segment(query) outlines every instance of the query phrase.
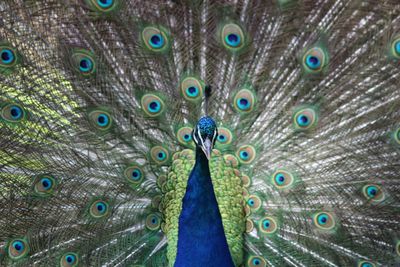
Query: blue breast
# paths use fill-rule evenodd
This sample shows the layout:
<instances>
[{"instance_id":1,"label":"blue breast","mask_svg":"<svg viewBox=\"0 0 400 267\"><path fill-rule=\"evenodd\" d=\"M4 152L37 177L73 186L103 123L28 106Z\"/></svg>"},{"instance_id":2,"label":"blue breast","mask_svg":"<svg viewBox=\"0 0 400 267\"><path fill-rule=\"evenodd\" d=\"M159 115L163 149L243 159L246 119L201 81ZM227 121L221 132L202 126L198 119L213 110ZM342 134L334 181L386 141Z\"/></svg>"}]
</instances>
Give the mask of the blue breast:
<instances>
[{"instance_id":1,"label":"blue breast","mask_svg":"<svg viewBox=\"0 0 400 267\"><path fill-rule=\"evenodd\" d=\"M201 150L196 150L196 163L189 177L187 188L182 204L182 211L179 218L178 247L175 267L229 267L234 266L230 253L224 231L221 217L214 192L210 175L208 161Z\"/></svg>"}]
</instances>

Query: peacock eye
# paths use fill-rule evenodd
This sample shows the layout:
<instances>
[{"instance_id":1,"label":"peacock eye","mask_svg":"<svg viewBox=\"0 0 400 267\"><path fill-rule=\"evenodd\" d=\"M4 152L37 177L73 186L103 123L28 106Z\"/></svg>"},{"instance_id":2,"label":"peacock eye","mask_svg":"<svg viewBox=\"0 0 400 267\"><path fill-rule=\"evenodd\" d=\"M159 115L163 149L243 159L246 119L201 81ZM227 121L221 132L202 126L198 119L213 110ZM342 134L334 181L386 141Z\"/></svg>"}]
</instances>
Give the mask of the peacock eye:
<instances>
[{"instance_id":1,"label":"peacock eye","mask_svg":"<svg viewBox=\"0 0 400 267\"><path fill-rule=\"evenodd\" d=\"M400 38L398 35L391 43L391 52L392 56L396 59L400 59Z\"/></svg>"},{"instance_id":2,"label":"peacock eye","mask_svg":"<svg viewBox=\"0 0 400 267\"><path fill-rule=\"evenodd\" d=\"M135 185L135 186L139 184L143 181L144 177L142 169L138 166L137 165L133 165L128 167L124 170L124 174L125 178L130 184Z\"/></svg>"},{"instance_id":3,"label":"peacock eye","mask_svg":"<svg viewBox=\"0 0 400 267\"><path fill-rule=\"evenodd\" d=\"M16 104L6 104L1 110L1 117L5 120L11 122L17 122L21 121L24 117L25 113L22 107Z\"/></svg>"},{"instance_id":4,"label":"peacock eye","mask_svg":"<svg viewBox=\"0 0 400 267\"><path fill-rule=\"evenodd\" d=\"M295 112L293 119L295 128L299 130L306 130L311 128L316 125L317 121L317 118L315 110L311 108L302 108Z\"/></svg>"},{"instance_id":5,"label":"peacock eye","mask_svg":"<svg viewBox=\"0 0 400 267\"><path fill-rule=\"evenodd\" d=\"M276 232L277 230L277 223L274 217L267 216L263 218L262 218L259 223L259 228L262 234L272 234Z\"/></svg>"},{"instance_id":6,"label":"peacock eye","mask_svg":"<svg viewBox=\"0 0 400 267\"><path fill-rule=\"evenodd\" d=\"M304 69L308 72L315 73L320 72L326 64L327 60L327 53L320 47L313 47L306 52L303 57L303 65Z\"/></svg>"},{"instance_id":7,"label":"peacock eye","mask_svg":"<svg viewBox=\"0 0 400 267\"><path fill-rule=\"evenodd\" d=\"M318 224L323 225L325 225L328 221L329 218L328 217L326 214L320 214L317 219L318 219Z\"/></svg>"},{"instance_id":8,"label":"peacock eye","mask_svg":"<svg viewBox=\"0 0 400 267\"><path fill-rule=\"evenodd\" d=\"M161 34L153 34L150 38L150 45L154 48L158 49L161 48L164 44L164 39Z\"/></svg>"},{"instance_id":9,"label":"peacock eye","mask_svg":"<svg viewBox=\"0 0 400 267\"><path fill-rule=\"evenodd\" d=\"M244 98L239 98L237 101L237 103L238 107L242 110L248 110L250 107L250 101L248 99Z\"/></svg>"},{"instance_id":10,"label":"peacock eye","mask_svg":"<svg viewBox=\"0 0 400 267\"><path fill-rule=\"evenodd\" d=\"M37 195L42 196L48 196L52 194L54 190L56 184L55 180L56 179L51 176L47 175L41 175L37 177L36 176L34 183L34 190Z\"/></svg>"},{"instance_id":11,"label":"peacock eye","mask_svg":"<svg viewBox=\"0 0 400 267\"><path fill-rule=\"evenodd\" d=\"M191 86L186 89L186 94L190 97L194 98L198 96L199 94L199 90L198 88L194 86Z\"/></svg>"},{"instance_id":12,"label":"peacock eye","mask_svg":"<svg viewBox=\"0 0 400 267\"><path fill-rule=\"evenodd\" d=\"M233 136L232 132L228 128L222 127L218 127L218 135L216 141L217 139L217 144L218 148L222 147L220 148L226 147L231 144L233 140Z\"/></svg>"},{"instance_id":13,"label":"peacock eye","mask_svg":"<svg viewBox=\"0 0 400 267\"><path fill-rule=\"evenodd\" d=\"M400 56L400 40L396 41L394 45L395 47L395 51L398 56Z\"/></svg>"},{"instance_id":14,"label":"peacock eye","mask_svg":"<svg viewBox=\"0 0 400 267\"><path fill-rule=\"evenodd\" d=\"M203 90L204 86L203 82L194 77L185 77L187 78L183 79L180 85L180 89L181 93L185 99L192 102L196 102L201 101L203 94Z\"/></svg>"},{"instance_id":15,"label":"peacock eye","mask_svg":"<svg viewBox=\"0 0 400 267\"><path fill-rule=\"evenodd\" d=\"M60 266L65 267L73 267L78 266L78 255L76 253L68 252L63 255L60 262Z\"/></svg>"},{"instance_id":16,"label":"peacock eye","mask_svg":"<svg viewBox=\"0 0 400 267\"><path fill-rule=\"evenodd\" d=\"M18 63L19 63L21 58L17 51L12 47L4 44L0 44L0 73L4 74L8 74L13 72Z\"/></svg>"},{"instance_id":17,"label":"peacock eye","mask_svg":"<svg viewBox=\"0 0 400 267\"><path fill-rule=\"evenodd\" d=\"M176 134L177 136L178 141L183 145L184 145L188 146L192 140L192 128L187 126L185 126L180 128L179 128Z\"/></svg>"},{"instance_id":18,"label":"peacock eye","mask_svg":"<svg viewBox=\"0 0 400 267\"><path fill-rule=\"evenodd\" d=\"M88 73L92 71L93 69L93 61L89 58L85 58L87 57L83 58L82 58L79 63L79 68L81 72Z\"/></svg>"},{"instance_id":19,"label":"peacock eye","mask_svg":"<svg viewBox=\"0 0 400 267\"><path fill-rule=\"evenodd\" d=\"M236 110L241 113L247 113L251 112L254 108L255 102L255 97L253 93L250 90L246 89L241 89L241 90L237 92L234 98L234 102L233 105Z\"/></svg>"},{"instance_id":20,"label":"peacock eye","mask_svg":"<svg viewBox=\"0 0 400 267\"><path fill-rule=\"evenodd\" d=\"M108 115L104 114L99 114L97 118L97 124L101 127L106 127L109 123L109 119Z\"/></svg>"},{"instance_id":21,"label":"peacock eye","mask_svg":"<svg viewBox=\"0 0 400 267\"><path fill-rule=\"evenodd\" d=\"M400 57L400 40L396 41L394 44L394 48L395 46L394 50L399 57Z\"/></svg>"},{"instance_id":22,"label":"peacock eye","mask_svg":"<svg viewBox=\"0 0 400 267\"><path fill-rule=\"evenodd\" d=\"M239 25L232 23L230 23L225 25L222 29L221 36L224 47L233 52L238 50L244 46L244 34L242 29Z\"/></svg>"},{"instance_id":23,"label":"peacock eye","mask_svg":"<svg viewBox=\"0 0 400 267\"><path fill-rule=\"evenodd\" d=\"M309 126L309 125L311 121L308 117L308 116L302 114L298 116L296 120L299 126L300 125L301 127L305 127Z\"/></svg>"},{"instance_id":24,"label":"peacock eye","mask_svg":"<svg viewBox=\"0 0 400 267\"><path fill-rule=\"evenodd\" d=\"M157 154L157 158L160 160L164 160L166 157L166 156L165 152L162 151Z\"/></svg>"},{"instance_id":25,"label":"peacock eye","mask_svg":"<svg viewBox=\"0 0 400 267\"><path fill-rule=\"evenodd\" d=\"M149 111L153 113L157 113L161 108L160 102L155 100L156 101L151 101L148 105L148 107Z\"/></svg>"},{"instance_id":26,"label":"peacock eye","mask_svg":"<svg viewBox=\"0 0 400 267\"><path fill-rule=\"evenodd\" d=\"M376 196L376 195L378 191L377 187L373 186L369 186L367 189L367 192L368 196L372 197Z\"/></svg>"},{"instance_id":27,"label":"peacock eye","mask_svg":"<svg viewBox=\"0 0 400 267\"><path fill-rule=\"evenodd\" d=\"M108 9L112 7L114 3L114 1L112 0L97 0L97 4L103 9Z\"/></svg>"},{"instance_id":28,"label":"peacock eye","mask_svg":"<svg viewBox=\"0 0 400 267\"><path fill-rule=\"evenodd\" d=\"M380 186L373 184L368 184L364 186L362 190L365 197L367 199L373 202L380 202L384 200L385 196L385 195Z\"/></svg>"},{"instance_id":29,"label":"peacock eye","mask_svg":"<svg viewBox=\"0 0 400 267\"><path fill-rule=\"evenodd\" d=\"M0 56L2 64L6 65L10 65L14 63L16 58L15 54L12 50L7 48L3 48L0 52Z\"/></svg>"},{"instance_id":30,"label":"peacock eye","mask_svg":"<svg viewBox=\"0 0 400 267\"><path fill-rule=\"evenodd\" d=\"M320 212L314 215L314 224L319 228L323 230L329 230L334 228L336 224L332 214L331 214L327 212Z\"/></svg>"},{"instance_id":31,"label":"peacock eye","mask_svg":"<svg viewBox=\"0 0 400 267\"><path fill-rule=\"evenodd\" d=\"M29 253L29 247L27 241L23 239L15 239L10 242L9 241L8 249L8 253L11 259L16 260L17 260L25 256Z\"/></svg>"},{"instance_id":32,"label":"peacock eye","mask_svg":"<svg viewBox=\"0 0 400 267\"><path fill-rule=\"evenodd\" d=\"M290 172L283 170L277 170L272 176L272 182L278 190L279 189L286 189L292 185L294 181L294 177L293 176Z\"/></svg>"},{"instance_id":33,"label":"peacock eye","mask_svg":"<svg viewBox=\"0 0 400 267\"><path fill-rule=\"evenodd\" d=\"M97 203L96 205L97 211L101 214L103 214L106 210L106 205L103 203Z\"/></svg>"},{"instance_id":34,"label":"peacock eye","mask_svg":"<svg viewBox=\"0 0 400 267\"><path fill-rule=\"evenodd\" d=\"M156 27L149 26L149 27L144 28L142 32L142 38L147 48L151 50L151 51L158 52L165 50L168 44L168 41L167 36L164 30Z\"/></svg>"},{"instance_id":35,"label":"peacock eye","mask_svg":"<svg viewBox=\"0 0 400 267\"><path fill-rule=\"evenodd\" d=\"M313 55L307 55L306 60L306 64L309 68L314 70L319 68L321 66L321 62L319 58L317 56Z\"/></svg>"},{"instance_id":36,"label":"peacock eye","mask_svg":"<svg viewBox=\"0 0 400 267\"><path fill-rule=\"evenodd\" d=\"M146 227L150 230L158 230L161 224L161 220L159 216L157 214L153 213L154 214L149 214L146 219Z\"/></svg>"},{"instance_id":37,"label":"peacock eye","mask_svg":"<svg viewBox=\"0 0 400 267\"><path fill-rule=\"evenodd\" d=\"M256 155L256 151L254 147L250 145L246 145L239 147L239 148L236 153L237 157L238 155L239 161L243 164L250 164L255 159Z\"/></svg>"},{"instance_id":38,"label":"peacock eye","mask_svg":"<svg viewBox=\"0 0 400 267\"><path fill-rule=\"evenodd\" d=\"M247 200L247 203L250 208L252 211L256 211L260 208L262 203L260 198L258 196L254 195L250 195Z\"/></svg>"},{"instance_id":39,"label":"peacock eye","mask_svg":"<svg viewBox=\"0 0 400 267\"><path fill-rule=\"evenodd\" d=\"M82 49L74 49L72 53L71 59L72 59L73 68L78 72L84 76L87 77L95 73L96 69L96 65L93 54L90 52L86 50Z\"/></svg>"},{"instance_id":40,"label":"peacock eye","mask_svg":"<svg viewBox=\"0 0 400 267\"><path fill-rule=\"evenodd\" d=\"M141 102L142 108L147 115L151 117L156 117L162 114L164 110L165 105L161 98L153 94L147 94L143 96L142 95Z\"/></svg>"},{"instance_id":41,"label":"peacock eye","mask_svg":"<svg viewBox=\"0 0 400 267\"><path fill-rule=\"evenodd\" d=\"M141 172L138 170L136 169L132 171L132 179L136 181L140 179L141 175Z\"/></svg>"},{"instance_id":42,"label":"peacock eye","mask_svg":"<svg viewBox=\"0 0 400 267\"><path fill-rule=\"evenodd\" d=\"M270 226L271 225L270 220L267 219L263 221L263 228L268 229Z\"/></svg>"},{"instance_id":43,"label":"peacock eye","mask_svg":"<svg viewBox=\"0 0 400 267\"><path fill-rule=\"evenodd\" d=\"M241 39L240 35L239 35L235 33L230 33L225 37L225 41L228 46L234 47L238 47L241 43Z\"/></svg>"},{"instance_id":44,"label":"peacock eye","mask_svg":"<svg viewBox=\"0 0 400 267\"><path fill-rule=\"evenodd\" d=\"M371 262L367 261L360 261L358 265L358 267L375 267L375 264Z\"/></svg>"},{"instance_id":45,"label":"peacock eye","mask_svg":"<svg viewBox=\"0 0 400 267\"><path fill-rule=\"evenodd\" d=\"M112 120L110 114L102 110L94 110L90 112L88 116L91 124L97 129L101 131L105 131L109 130L112 124Z\"/></svg>"},{"instance_id":46,"label":"peacock eye","mask_svg":"<svg viewBox=\"0 0 400 267\"><path fill-rule=\"evenodd\" d=\"M240 158L243 160L248 160L249 158L249 153L246 151L241 151L240 154Z\"/></svg>"},{"instance_id":47,"label":"peacock eye","mask_svg":"<svg viewBox=\"0 0 400 267\"><path fill-rule=\"evenodd\" d=\"M101 218L107 216L109 213L109 204L106 202L102 200L97 200L92 203L90 207L90 215L94 218Z\"/></svg>"},{"instance_id":48,"label":"peacock eye","mask_svg":"<svg viewBox=\"0 0 400 267\"><path fill-rule=\"evenodd\" d=\"M158 164L161 165L166 163L169 159L169 153L167 149L161 146L154 146L156 147L152 147L150 151L150 155L153 161Z\"/></svg>"},{"instance_id":49,"label":"peacock eye","mask_svg":"<svg viewBox=\"0 0 400 267\"><path fill-rule=\"evenodd\" d=\"M12 119L17 120L19 120L22 116L23 113L21 108L17 106L13 105L10 109L10 114L12 118Z\"/></svg>"},{"instance_id":50,"label":"peacock eye","mask_svg":"<svg viewBox=\"0 0 400 267\"><path fill-rule=\"evenodd\" d=\"M264 258L257 256L251 256L248 260L247 265L250 267L264 267L266 266L266 262Z\"/></svg>"}]
</instances>

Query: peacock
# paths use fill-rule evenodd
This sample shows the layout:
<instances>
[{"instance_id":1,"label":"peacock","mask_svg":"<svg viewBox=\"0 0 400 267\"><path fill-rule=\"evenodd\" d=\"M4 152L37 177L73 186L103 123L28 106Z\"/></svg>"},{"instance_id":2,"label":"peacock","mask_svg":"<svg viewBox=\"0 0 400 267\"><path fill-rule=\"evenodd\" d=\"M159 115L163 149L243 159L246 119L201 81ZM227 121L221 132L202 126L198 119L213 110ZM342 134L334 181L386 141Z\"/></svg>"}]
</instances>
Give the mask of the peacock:
<instances>
[{"instance_id":1,"label":"peacock","mask_svg":"<svg viewBox=\"0 0 400 267\"><path fill-rule=\"evenodd\" d=\"M222 267L347 266L361 267L400 266L400 2L396 0L178 0L150 1L128 0L2 0L0 7L0 266L39 266Z\"/></svg>"}]
</instances>

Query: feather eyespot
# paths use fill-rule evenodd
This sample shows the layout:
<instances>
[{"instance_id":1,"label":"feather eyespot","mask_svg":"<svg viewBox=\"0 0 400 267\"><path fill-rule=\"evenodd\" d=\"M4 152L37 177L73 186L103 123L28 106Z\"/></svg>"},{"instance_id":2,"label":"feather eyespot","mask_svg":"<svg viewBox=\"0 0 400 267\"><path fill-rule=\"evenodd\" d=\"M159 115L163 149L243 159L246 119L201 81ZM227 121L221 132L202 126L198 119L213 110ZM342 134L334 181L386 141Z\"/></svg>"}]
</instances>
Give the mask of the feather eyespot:
<instances>
[{"instance_id":1,"label":"feather eyespot","mask_svg":"<svg viewBox=\"0 0 400 267\"><path fill-rule=\"evenodd\" d=\"M34 181L34 191L36 195L43 196L49 196L53 194L55 186L56 186L56 182L55 178L49 175L40 175L36 177Z\"/></svg>"},{"instance_id":2,"label":"feather eyespot","mask_svg":"<svg viewBox=\"0 0 400 267\"><path fill-rule=\"evenodd\" d=\"M8 45L3 43L2 45L0 42L0 73L5 74L7 74L12 73L15 68L20 62L21 57L20 56L16 50L12 47Z\"/></svg>"},{"instance_id":3,"label":"feather eyespot","mask_svg":"<svg viewBox=\"0 0 400 267\"><path fill-rule=\"evenodd\" d=\"M144 177L143 170L137 165L134 165L127 167L124 172L124 175L126 179L130 184L134 185L138 185L143 181Z\"/></svg>"},{"instance_id":4,"label":"feather eyespot","mask_svg":"<svg viewBox=\"0 0 400 267\"><path fill-rule=\"evenodd\" d=\"M8 249L8 253L9 257L13 260L18 260L28 255L30 249L28 243L25 239L21 238L20 239L18 238L19 239L14 239L9 242L7 247Z\"/></svg>"},{"instance_id":5,"label":"feather eyespot","mask_svg":"<svg viewBox=\"0 0 400 267\"><path fill-rule=\"evenodd\" d=\"M231 131L227 128L223 127L218 127L218 132L217 143L218 147L223 147L227 146L231 144L233 140L233 135Z\"/></svg>"},{"instance_id":6,"label":"feather eyespot","mask_svg":"<svg viewBox=\"0 0 400 267\"><path fill-rule=\"evenodd\" d=\"M96 0L97 5L102 9L106 10L112 7L114 3L114 1L112 0Z\"/></svg>"},{"instance_id":7,"label":"feather eyespot","mask_svg":"<svg viewBox=\"0 0 400 267\"><path fill-rule=\"evenodd\" d=\"M109 130L112 124L112 120L111 116L108 112L101 110L92 110L88 115L90 123L97 129L101 131L105 131Z\"/></svg>"},{"instance_id":8,"label":"feather eyespot","mask_svg":"<svg viewBox=\"0 0 400 267\"><path fill-rule=\"evenodd\" d=\"M163 51L168 47L169 43L169 41L165 30L160 27L161 28L151 27L153 26L149 26L145 28L144 28L141 35L145 45L148 49L155 52L159 52Z\"/></svg>"},{"instance_id":9,"label":"feather eyespot","mask_svg":"<svg viewBox=\"0 0 400 267\"><path fill-rule=\"evenodd\" d=\"M245 114L243 113L248 113L254 110L255 102L255 97L253 93L253 92L248 89L240 89L236 94L234 98L233 105L234 109L240 113Z\"/></svg>"},{"instance_id":10,"label":"feather eyespot","mask_svg":"<svg viewBox=\"0 0 400 267\"><path fill-rule=\"evenodd\" d=\"M84 73L88 73L92 71L94 66L93 62L90 58L84 57L85 58L81 58L79 62L79 67L80 71Z\"/></svg>"},{"instance_id":11,"label":"feather eyespot","mask_svg":"<svg viewBox=\"0 0 400 267\"><path fill-rule=\"evenodd\" d=\"M121 5L121 1L117 0L85 0L86 3L89 8L93 11L99 13L96 15L100 16L106 14L110 14L118 10Z\"/></svg>"},{"instance_id":12,"label":"feather eyespot","mask_svg":"<svg viewBox=\"0 0 400 267\"><path fill-rule=\"evenodd\" d=\"M369 261L361 261L358 263L358 267L374 267L377 266L373 263Z\"/></svg>"},{"instance_id":13,"label":"feather eyespot","mask_svg":"<svg viewBox=\"0 0 400 267\"><path fill-rule=\"evenodd\" d=\"M237 51L244 47L245 41L245 37L244 33L242 29L239 25L232 23L228 23L230 24L227 24L222 27L221 36L222 42L225 48L233 52Z\"/></svg>"},{"instance_id":14,"label":"feather eyespot","mask_svg":"<svg viewBox=\"0 0 400 267\"><path fill-rule=\"evenodd\" d=\"M329 230L333 229L336 225L336 224L335 220L332 214L327 212L320 212L316 214L315 214L313 219L314 223L314 225L323 230Z\"/></svg>"},{"instance_id":15,"label":"feather eyespot","mask_svg":"<svg viewBox=\"0 0 400 267\"><path fill-rule=\"evenodd\" d=\"M9 48L0 48L0 54L1 64L4 66L9 66L13 64L15 62L16 58L15 54L13 50Z\"/></svg>"},{"instance_id":16,"label":"feather eyespot","mask_svg":"<svg viewBox=\"0 0 400 267\"><path fill-rule=\"evenodd\" d=\"M13 122L13 123L22 121L26 116L26 113L24 109L20 105L13 103L7 103L9 104L5 104L1 109L1 113L0 114L2 119L9 122Z\"/></svg>"},{"instance_id":17,"label":"feather eyespot","mask_svg":"<svg viewBox=\"0 0 400 267\"><path fill-rule=\"evenodd\" d=\"M157 214L153 213L154 214L149 214L146 219L146 227L150 230L154 231L159 229L161 225L161 219Z\"/></svg>"},{"instance_id":18,"label":"feather eyespot","mask_svg":"<svg viewBox=\"0 0 400 267\"><path fill-rule=\"evenodd\" d=\"M363 194L367 200L369 200L373 202L380 202L384 200L385 196L385 195L380 186L373 184L368 184L364 186L362 190L363 192Z\"/></svg>"},{"instance_id":19,"label":"feather eyespot","mask_svg":"<svg viewBox=\"0 0 400 267\"><path fill-rule=\"evenodd\" d=\"M78 266L79 260L79 259L77 254L72 252L67 252L69 253L65 253L61 258L60 262L60 266L65 267L74 267Z\"/></svg>"},{"instance_id":20,"label":"feather eyespot","mask_svg":"<svg viewBox=\"0 0 400 267\"><path fill-rule=\"evenodd\" d=\"M185 126L180 128L179 128L176 135L177 135L178 142L183 145L188 146L193 144L192 141L192 128L190 127Z\"/></svg>"},{"instance_id":21,"label":"feather eyespot","mask_svg":"<svg viewBox=\"0 0 400 267\"><path fill-rule=\"evenodd\" d=\"M204 90L204 86L203 82L193 77L186 77L181 83L180 88L182 96L187 100L193 102L198 102L202 100Z\"/></svg>"},{"instance_id":22,"label":"feather eyespot","mask_svg":"<svg viewBox=\"0 0 400 267\"><path fill-rule=\"evenodd\" d=\"M86 50L82 49L77 49L73 50L71 58L72 58L72 63L75 70L82 75L86 77L90 76L96 72L96 62L92 53Z\"/></svg>"},{"instance_id":23,"label":"feather eyespot","mask_svg":"<svg viewBox=\"0 0 400 267\"><path fill-rule=\"evenodd\" d=\"M157 117L161 115L164 111L165 107L165 105L161 98L153 94L147 94L142 96L141 101L141 105L143 110L147 116L152 117Z\"/></svg>"},{"instance_id":24,"label":"feather eyespot","mask_svg":"<svg viewBox=\"0 0 400 267\"><path fill-rule=\"evenodd\" d=\"M95 200L90 206L90 214L92 217L97 219L105 217L109 215L109 205L106 201L102 200Z\"/></svg>"},{"instance_id":25,"label":"feather eyespot","mask_svg":"<svg viewBox=\"0 0 400 267\"><path fill-rule=\"evenodd\" d=\"M266 267L266 263L265 259L259 256L253 256L249 257L249 258L247 262L247 265L250 267Z\"/></svg>"},{"instance_id":26,"label":"feather eyespot","mask_svg":"<svg viewBox=\"0 0 400 267\"><path fill-rule=\"evenodd\" d=\"M277 222L276 222L275 218L268 216L266 216L259 221L259 230L264 234L272 234L276 232L278 228Z\"/></svg>"},{"instance_id":27,"label":"feather eyespot","mask_svg":"<svg viewBox=\"0 0 400 267\"><path fill-rule=\"evenodd\" d=\"M258 196L254 195L250 195L247 200L247 205L250 207L251 211L256 211L260 209L262 204L262 202L260 198Z\"/></svg>"},{"instance_id":28,"label":"feather eyespot","mask_svg":"<svg viewBox=\"0 0 400 267\"><path fill-rule=\"evenodd\" d=\"M241 164L249 164L253 162L256 156L256 151L254 147L250 145L246 145L239 147L239 148L236 152L236 156L237 156Z\"/></svg>"},{"instance_id":29,"label":"feather eyespot","mask_svg":"<svg viewBox=\"0 0 400 267\"><path fill-rule=\"evenodd\" d=\"M274 186L278 189L286 189L288 188L292 185L294 181L294 177L290 172L283 170L276 170L272 176L272 182Z\"/></svg>"},{"instance_id":30,"label":"feather eyespot","mask_svg":"<svg viewBox=\"0 0 400 267\"><path fill-rule=\"evenodd\" d=\"M303 59L303 66L306 72L312 73L316 73L321 72L326 65L328 60L327 52L323 49L320 47L315 47L311 48L304 54Z\"/></svg>"},{"instance_id":31,"label":"feather eyespot","mask_svg":"<svg viewBox=\"0 0 400 267\"><path fill-rule=\"evenodd\" d=\"M294 114L293 119L293 123L296 130L307 130L312 128L317 124L318 118L316 112L313 108L299 108Z\"/></svg>"},{"instance_id":32,"label":"feather eyespot","mask_svg":"<svg viewBox=\"0 0 400 267\"><path fill-rule=\"evenodd\" d=\"M161 146L156 146L151 148L150 153L151 158L156 164L161 165L162 165L168 162L170 158L170 156L169 151L165 148Z\"/></svg>"},{"instance_id":33,"label":"feather eyespot","mask_svg":"<svg viewBox=\"0 0 400 267\"><path fill-rule=\"evenodd\" d=\"M394 57L396 59L400 59L400 37L398 37L394 39L391 44L391 51L392 57Z\"/></svg>"}]
</instances>

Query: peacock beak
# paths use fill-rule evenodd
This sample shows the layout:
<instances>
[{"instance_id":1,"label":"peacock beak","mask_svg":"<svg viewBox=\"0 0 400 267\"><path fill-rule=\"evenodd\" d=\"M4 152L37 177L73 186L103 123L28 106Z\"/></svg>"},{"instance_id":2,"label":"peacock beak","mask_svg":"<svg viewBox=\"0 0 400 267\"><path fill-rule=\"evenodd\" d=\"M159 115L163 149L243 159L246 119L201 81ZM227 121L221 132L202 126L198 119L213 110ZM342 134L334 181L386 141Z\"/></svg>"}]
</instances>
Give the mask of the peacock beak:
<instances>
[{"instance_id":1,"label":"peacock beak","mask_svg":"<svg viewBox=\"0 0 400 267\"><path fill-rule=\"evenodd\" d=\"M212 148L212 144L211 140L207 137L202 144L201 148L209 161L211 157Z\"/></svg>"}]
</instances>

